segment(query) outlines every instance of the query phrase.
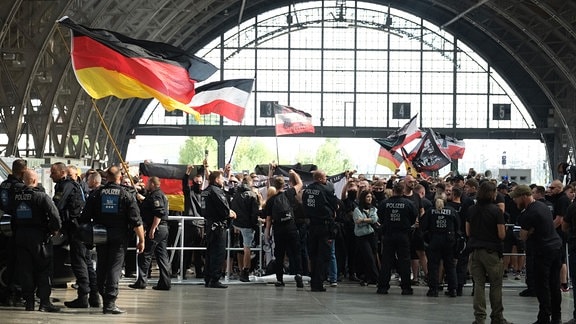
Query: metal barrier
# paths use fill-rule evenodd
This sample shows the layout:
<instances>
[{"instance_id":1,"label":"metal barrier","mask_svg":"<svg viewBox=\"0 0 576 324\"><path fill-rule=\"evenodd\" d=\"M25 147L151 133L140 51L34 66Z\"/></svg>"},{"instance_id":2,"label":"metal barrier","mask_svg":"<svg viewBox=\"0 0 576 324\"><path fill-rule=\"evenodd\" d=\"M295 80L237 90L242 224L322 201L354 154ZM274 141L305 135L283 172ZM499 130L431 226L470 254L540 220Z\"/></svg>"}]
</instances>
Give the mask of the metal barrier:
<instances>
[{"instance_id":1,"label":"metal barrier","mask_svg":"<svg viewBox=\"0 0 576 324\"><path fill-rule=\"evenodd\" d=\"M171 265L176 253L180 253L179 257L180 264L179 266L180 272L177 277L179 281L183 280L184 268L184 251L206 251L206 246L185 246L185 237L184 222L191 222L195 221L204 223L204 217L180 216L169 216L168 219L174 221L174 220L178 221L178 231L173 246L169 246L168 248L170 256L169 260ZM258 226L258 234L259 240L257 247L252 247L251 250L258 253L259 261L259 265L262 270L264 268L263 261L263 246L264 240L262 226ZM233 228L227 230L227 244L226 249L227 253L226 256L227 260L230 260L231 251L243 251L243 247L232 247L232 234ZM225 276L225 280L228 281L230 276L231 265L227 263ZM137 260L136 256L136 269L138 269ZM204 230L202 228L202 235ZM260 274L258 271L256 274Z\"/></svg>"}]
</instances>

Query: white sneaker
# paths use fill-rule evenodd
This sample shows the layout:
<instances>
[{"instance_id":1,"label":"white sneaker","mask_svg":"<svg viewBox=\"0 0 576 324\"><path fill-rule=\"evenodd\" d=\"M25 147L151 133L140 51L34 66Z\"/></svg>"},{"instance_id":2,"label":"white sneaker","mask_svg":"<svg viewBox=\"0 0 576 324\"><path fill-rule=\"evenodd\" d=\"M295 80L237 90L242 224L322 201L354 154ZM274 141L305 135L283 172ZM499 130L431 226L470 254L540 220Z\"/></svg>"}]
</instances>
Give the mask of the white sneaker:
<instances>
[{"instance_id":1,"label":"white sneaker","mask_svg":"<svg viewBox=\"0 0 576 324\"><path fill-rule=\"evenodd\" d=\"M330 285L330 287L337 287L338 286L337 282L331 282Z\"/></svg>"}]
</instances>

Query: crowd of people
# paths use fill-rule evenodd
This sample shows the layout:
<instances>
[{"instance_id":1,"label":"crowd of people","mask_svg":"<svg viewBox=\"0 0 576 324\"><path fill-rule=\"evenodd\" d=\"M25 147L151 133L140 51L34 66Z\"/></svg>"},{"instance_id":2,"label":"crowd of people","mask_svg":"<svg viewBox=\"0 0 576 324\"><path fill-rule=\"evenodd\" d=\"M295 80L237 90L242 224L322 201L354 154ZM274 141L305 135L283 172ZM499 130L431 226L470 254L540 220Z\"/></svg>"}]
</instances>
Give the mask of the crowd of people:
<instances>
[{"instance_id":1,"label":"crowd of people","mask_svg":"<svg viewBox=\"0 0 576 324\"><path fill-rule=\"evenodd\" d=\"M196 278L203 278L207 288L228 288L221 280L225 271L236 273L240 281L249 282L254 271L267 268L276 276L275 287L285 287L285 276L292 276L298 289L304 288L303 276L310 276L310 291L326 292L326 285L334 287L344 280L356 282L363 286L374 286L377 294L388 294L393 273L398 273L402 295L413 295L413 285L428 285L427 297L438 298L441 291L452 299L462 295L465 284L471 277L475 322L508 323L503 315L502 288L503 277L525 278L527 287L519 296L537 297L540 305L536 323L561 323L561 292L570 290L568 282L576 273L568 273L566 263L576 272L576 253L565 253L576 250L576 211L574 182L554 180L548 186L526 185L486 178L470 169L467 175L452 173L443 178L425 178L411 175L371 179L348 172L342 191L337 193L323 171L314 169L310 183L304 183L299 173L292 170L286 175L275 175L275 164L270 164L268 176L253 174L232 174L229 166L221 170L195 172L189 165L181 182L185 198L183 215L203 217L203 221L182 225L188 245L205 246L205 251L185 251L182 262L177 258L170 264L167 247L171 242L170 209L158 177L150 177L145 185L137 182L116 165L104 170L90 170L80 177L76 167L58 163L51 165L50 176L55 184L54 197L48 197L39 185L36 172L27 168L25 160L17 159L12 166L13 174L0 185L0 208L12 217L13 236L9 243L14 247L9 270L11 295L21 297L26 310L35 310L36 295L40 299L39 311L56 312L61 309L50 302L51 237L65 235L70 247L70 260L76 280L77 298L63 303L68 308L102 307L105 314L125 313L115 304L121 274L138 273L132 289L146 289L154 258L159 270L155 290L171 290L171 278L178 273L184 278L193 265ZM106 227L107 242L91 242L84 233L96 224ZM257 246L273 246L273 252L259 265L254 260L252 250ZM137 269L132 269L125 261L128 244L136 241ZM236 260L226 258L227 230L233 233ZM485 283L489 285L490 313L486 312ZM569 174L570 165L559 166L560 175ZM263 236L257 235L259 227L264 229Z\"/></svg>"}]
</instances>

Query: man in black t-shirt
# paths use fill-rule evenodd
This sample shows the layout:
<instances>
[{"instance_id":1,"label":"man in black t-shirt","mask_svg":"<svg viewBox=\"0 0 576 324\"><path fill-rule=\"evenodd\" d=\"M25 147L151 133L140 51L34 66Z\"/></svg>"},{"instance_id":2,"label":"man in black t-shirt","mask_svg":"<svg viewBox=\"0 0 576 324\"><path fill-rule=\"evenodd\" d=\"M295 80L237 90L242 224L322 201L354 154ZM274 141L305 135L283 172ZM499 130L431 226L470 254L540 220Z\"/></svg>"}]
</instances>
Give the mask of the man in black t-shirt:
<instances>
[{"instance_id":1,"label":"man in black t-shirt","mask_svg":"<svg viewBox=\"0 0 576 324\"><path fill-rule=\"evenodd\" d=\"M415 222L415 226L411 236L410 247L411 264L413 277L412 284L417 285L419 284L419 273L421 268L426 278L428 276L427 261L424 244L421 231L419 227L420 219L425 213L424 205L420 195L416 194L414 190L418 183L413 176L407 175L402 182L404 185L404 192L403 196L412 202L418 211L418 216Z\"/></svg>"},{"instance_id":2,"label":"man in black t-shirt","mask_svg":"<svg viewBox=\"0 0 576 324\"><path fill-rule=\"evenodd\" d=\"M289 174L291 187L287 189L284 188L285 182L283 176L274 177L273 184L278 193L268 199L264 212L266 219L266 233L271 233L270 228L273 226L275 266L275 271L277 280L275 287L282 287L285 285L283 280L284 260L285 255L288 254L291 266L295 272L295 280L298 288L303 288L302 275L302 264L300 250L300 242L294 216L293 206L296 200L296 196L303 186L300 176L293 170L289 170Z\"/></svg>"},{"instance_id":3,"label":"man in black t-shirt","mask_svg":"<svg viewBox=\"0 0 576 324\"><path fill-rule=\"evenodd\" d=\"M555 229L549 208L541 202L535 200L532 196L532 190L527 185L519 185L510 195L520 210L524 210L519 218L520 232L520 238L526 241L527 248L534 252L534 270L536 295L539 302L538 323L561 323L561 302L560 281L559 274L561 266L561 253L562 241Z\"/></svg>"},{"instance_id":4,"label":"man in black t-shirt","mask_svg":"<svg viewBox=\"0 0 576 324\"><path fill-rule=\"evenodd\" d=\"M566 243L566 239L561 227L562 221L568 207L571 203L571 200L564 190L565 188L560 180L553 180L549 187L550 191L550 195L546 197L549 201L553 203L554 209L553 219L554 221L554 225L559 235L562 239L563 247L561 250L562 255L561 256L562 267L560 273L561 287L564 291L568 291L567 278L568 280L567 265L567 258L565 245Z\"/></svg>"}]
</instances>

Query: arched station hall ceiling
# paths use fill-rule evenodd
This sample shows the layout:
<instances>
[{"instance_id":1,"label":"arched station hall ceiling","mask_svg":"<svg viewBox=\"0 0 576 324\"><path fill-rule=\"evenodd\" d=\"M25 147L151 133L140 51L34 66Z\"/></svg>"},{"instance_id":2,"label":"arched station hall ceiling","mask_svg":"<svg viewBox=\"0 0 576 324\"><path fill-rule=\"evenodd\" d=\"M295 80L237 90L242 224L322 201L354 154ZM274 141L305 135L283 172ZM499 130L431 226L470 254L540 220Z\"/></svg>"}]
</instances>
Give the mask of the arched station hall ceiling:
<instances>
[{"instance_id":1,"label":"arched station hall ceiling","mask_svg":"<svg viewBox=\"0 0 576 324\"><path fill-rule=\"evenodd\" d=\"M138 38L167 42L195 53L218 35L236 26L240 15L245 20L267 11L295 3L310 1L256 0L58 0L51 1L5 0L0 2L0 133L7 134L10 141L0 149L5 156L67 156L78 158L89 156L94 159L107 159L111 162L118 161L115 149L109 140L91 101L78 85L71 69L67 32L60 30L54 21L65 15L84 25L114 30ZM408 12L443 27L485 58L511 86L530 113L540 139L546 144L552 165L565 159L576 140L576 72L576 2L560 0L387 0L383 1L368 1ZM136 99L122 100L111 98L98 101L98 107L121 153L125 154L129 142L149 101ZM485 132L487 137L523 138L497 130ZM250 136L250 130L235 127L239 134ZM347 6L354 6L354 1L347 0ZM43 152L30 147L44 147Z\"/></svg>"}]
</instances>

